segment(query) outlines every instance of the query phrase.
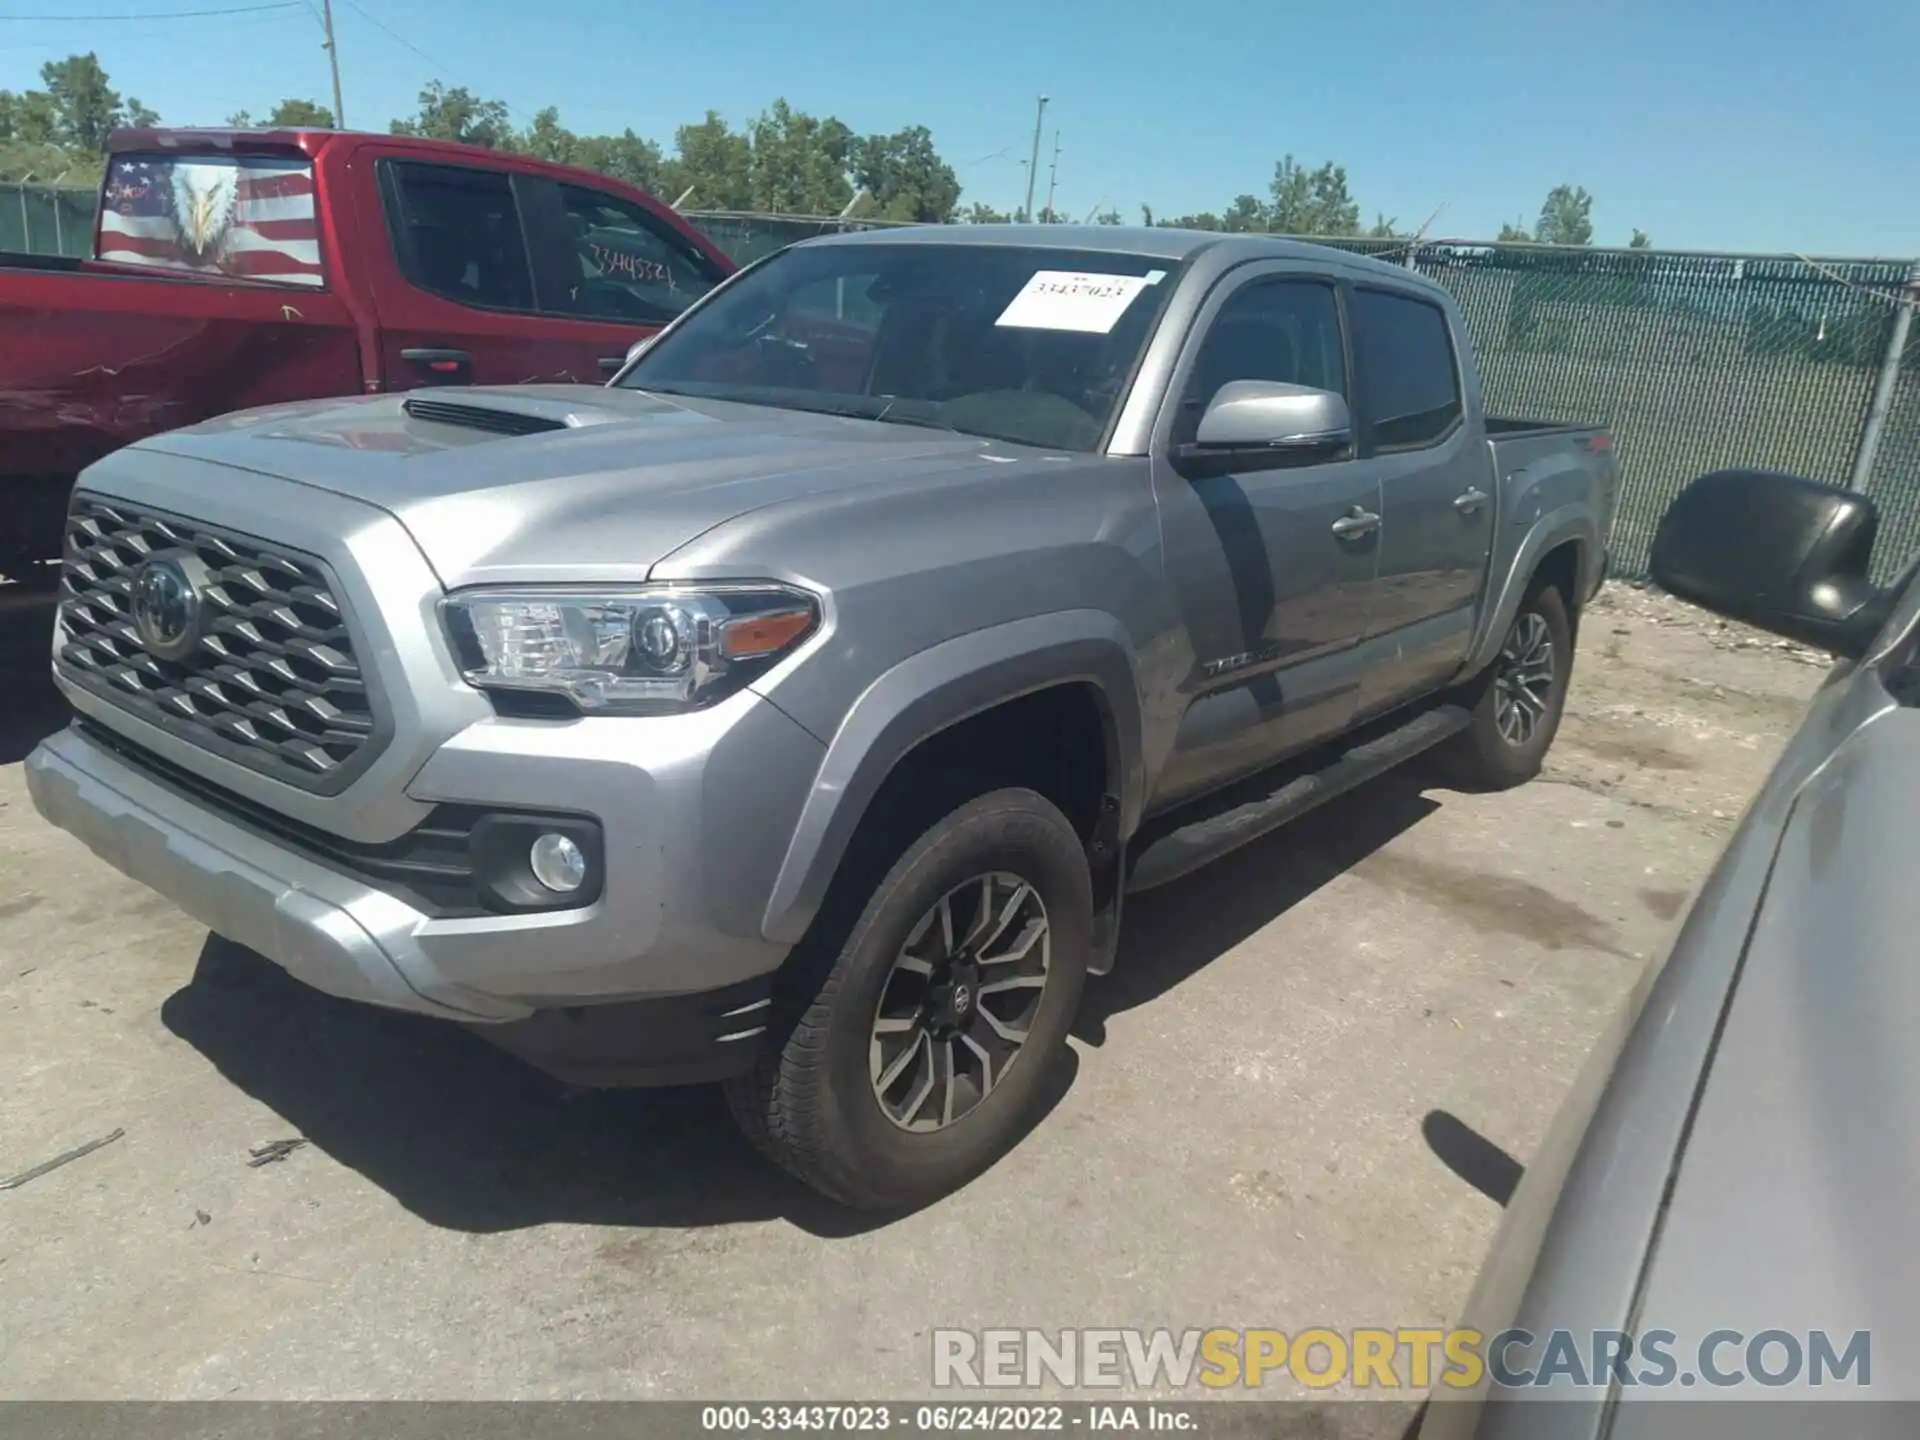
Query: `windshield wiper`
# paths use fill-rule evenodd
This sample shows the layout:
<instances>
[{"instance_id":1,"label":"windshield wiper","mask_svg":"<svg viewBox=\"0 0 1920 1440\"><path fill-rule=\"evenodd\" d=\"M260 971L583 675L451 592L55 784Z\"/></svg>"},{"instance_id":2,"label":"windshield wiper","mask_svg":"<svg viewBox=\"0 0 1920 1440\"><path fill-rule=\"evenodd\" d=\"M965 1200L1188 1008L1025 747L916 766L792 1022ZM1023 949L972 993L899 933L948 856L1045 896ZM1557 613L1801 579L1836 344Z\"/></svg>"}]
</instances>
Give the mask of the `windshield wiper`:
<instances>
[{"instance_id":1,"label":"windshield wiper","mask_svg":"<svg viewBox=\"0 0 1920 1440\"><path fill-rule=\"evenodd\" d=\"M910 413L890 414L883 412L879 414L866 417L880 423L894 424L936 429L956 434L965 433L949 422L930 416Z\"/></svg>"},{"instance_id":2,"label":"windshield wiper","mask_svg":"<svg viewBox=\"0 0 1920 1440\"><path fill-rule=\"evenodd\" d=\"M943 430L952 433L961 433L956 426L935 416L911 411L904 411L895 416L894 412L900 397L888 397L887 402L879 411L866 417L878 422L899 424Z\"/></svg>"}]
</instances>

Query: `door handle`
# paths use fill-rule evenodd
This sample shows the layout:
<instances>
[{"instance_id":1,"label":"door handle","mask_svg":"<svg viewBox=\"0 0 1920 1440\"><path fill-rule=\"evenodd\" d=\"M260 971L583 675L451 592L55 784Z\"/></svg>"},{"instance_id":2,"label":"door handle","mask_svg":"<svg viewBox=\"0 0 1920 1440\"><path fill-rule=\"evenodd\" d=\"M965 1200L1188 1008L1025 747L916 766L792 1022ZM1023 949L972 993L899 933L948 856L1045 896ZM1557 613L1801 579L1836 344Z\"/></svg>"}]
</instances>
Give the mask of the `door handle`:
<instances>
[{"instance_id":1,"label":"door handle","mask_svg":"<svg viewBox=\"0 0 1920 1440\"><path fill-rule=\"evenodd\" d=\"M471 378L472 358L468 351L450 348L416 347L403 349L400 354L402 361L426 369L438 384L463 384Z\"/></svg>"},{"instance_id":2,"label":"door handle","mask_svg":"<svg viewBox=\"0 0 1920 1440\"><path fill-rule=\"evenodd\" d=\"M1469 488L1453 501L1454 508L1463 515L1471 515L1489 499L1488 495L1476 488Z\"/></svg>"},{"instance_id":3,"label":"door handle","mask_svg":"<svg viewBox=\"0 0 1920 1440\"><path fill-rule=\"evenodd\" d=\"M611 375L618 372L627 362L627 356L612 356L610 357L601 357L598 362L599 368L603 374Z\"/></svg>"},{"instance_id":4,"label":"door handle","mask_svg":"<svg viewBox=\"0 0 1920 1440\"><path fill-rule=\"evenodd\" d=\"M1380 527L1381 517L1355 504L1347 514L1333 521L1331 527L1333 534L1342 539L1356 538L1373 532Z\"/></svg>"}]
</instances>

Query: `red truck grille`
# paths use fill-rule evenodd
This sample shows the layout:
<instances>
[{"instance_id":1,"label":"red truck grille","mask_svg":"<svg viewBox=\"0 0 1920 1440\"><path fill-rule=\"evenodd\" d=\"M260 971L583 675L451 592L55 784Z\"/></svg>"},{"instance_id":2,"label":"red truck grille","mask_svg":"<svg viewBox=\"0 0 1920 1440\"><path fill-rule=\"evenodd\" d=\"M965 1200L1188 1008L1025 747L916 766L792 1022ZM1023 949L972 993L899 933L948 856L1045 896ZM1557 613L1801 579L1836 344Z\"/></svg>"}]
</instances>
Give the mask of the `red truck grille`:
<instances>
[{"instance_id":1,"label":"red truck grille","mask_svg":"<svg viewBox=\"0 0 1920 1440\"><path fill-rule=\"evenodd\" d=\"M57 656L65 675L102 698L200 747L307 790L334 794L373 760L380 728L349 628L324 567L309 557L210 526L80 495L73 504L66 535L60 613L65 634Z\"/></svg>"}]
</instances>

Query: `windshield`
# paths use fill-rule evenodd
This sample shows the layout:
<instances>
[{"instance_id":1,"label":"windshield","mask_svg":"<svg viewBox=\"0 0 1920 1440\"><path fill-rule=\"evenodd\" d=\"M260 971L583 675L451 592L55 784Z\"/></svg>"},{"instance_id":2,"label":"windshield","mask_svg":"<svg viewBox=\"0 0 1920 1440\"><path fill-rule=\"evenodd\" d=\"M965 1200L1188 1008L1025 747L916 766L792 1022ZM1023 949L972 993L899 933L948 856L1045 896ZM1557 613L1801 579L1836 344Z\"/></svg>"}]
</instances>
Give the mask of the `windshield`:
<instances>
[{"instance_id":1,"label":"windshield","mask_svg":"<svg viewBox=\"0 0 1920 1440\"><path fill-rule=\"evenodd\" d=\"M975 244L877 244L797 246L742 277L644 354L618 383L631 388L933 426L1030 445L1085 452L1098 447L1171 286L1172 261L1119 253Z\"/></svg>"}]
</instances>

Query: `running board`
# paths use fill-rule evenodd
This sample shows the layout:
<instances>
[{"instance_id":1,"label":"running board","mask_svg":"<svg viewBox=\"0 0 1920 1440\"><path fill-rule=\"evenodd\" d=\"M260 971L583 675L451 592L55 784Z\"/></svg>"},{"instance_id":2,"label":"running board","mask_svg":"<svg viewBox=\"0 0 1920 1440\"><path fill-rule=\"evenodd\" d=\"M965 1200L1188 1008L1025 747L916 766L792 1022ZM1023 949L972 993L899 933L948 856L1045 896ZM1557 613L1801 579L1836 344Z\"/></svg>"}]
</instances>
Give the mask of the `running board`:
<instances>
[{"instance_id":1,"label":"running board","mask_svg":"<svg viewBox=\"0 0 1920 1440\"><path fill-rule=\"evenodd\" d=\"M1329 746L1295 763L1256 776L1145 825L1133 842L1126 892L1136 893L1169 883L1242 846L1464 730L1470 721L1470 713L1458 705L1439 705L1341 750Z\"/></svg>"}]
</instances>

